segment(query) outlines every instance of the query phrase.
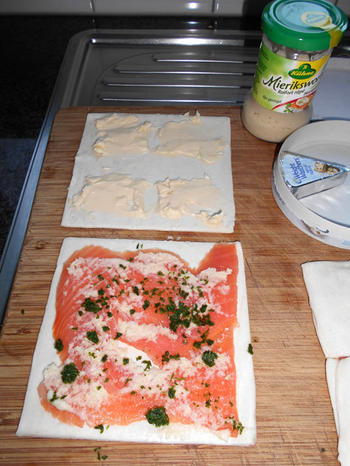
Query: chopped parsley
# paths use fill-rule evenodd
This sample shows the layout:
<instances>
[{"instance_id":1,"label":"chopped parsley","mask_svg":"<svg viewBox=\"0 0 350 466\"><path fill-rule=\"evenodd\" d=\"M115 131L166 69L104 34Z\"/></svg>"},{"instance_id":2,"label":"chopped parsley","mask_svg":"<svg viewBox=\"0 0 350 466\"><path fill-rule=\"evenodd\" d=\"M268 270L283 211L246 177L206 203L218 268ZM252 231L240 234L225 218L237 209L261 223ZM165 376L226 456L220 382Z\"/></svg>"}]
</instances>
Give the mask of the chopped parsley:
<instances>
[{"instance_id":1,"label":"chopped parsley","mask_svg":"<svg viewBox=\"0 0 350 466\"><path fill-rule=\"evenodd\" d=\"M142 307L143 307L144 311L145 310L150 306L150 304L149 300L145 300L145 301Z\"/></svg>"},{"instance_id":2,"label":"chopped parsley","mask_svg":"<svg viewBox=\"0 0 350 466\"><path fill-rule=\"evenodd\" d=\"M130 309L129 313L130 311L130 315L134 314L136 312L135 309Z\"/></svg>"},{"instance_id":3,"label":"chopped parsley","mask_svg":"<svg viewBox=\"0 0 350 466\"><path fill-rule=\"evenodd\" d=\"M107 354L105 354L101 359L102 362L106 362L108 358Z\"/></svg>"},{"instance_id":4,"label":"chopped parsley","mask_svg":"<svg viewBox=\"0 0 350 466\"><path fill-rule=\"evenodd\" d=\"M114 338L115 340L120 338L122 335L122 333L118 332L117 332L115 337Z\"/></svg>"},{"instance_id":5,"label":"chopped parsley","mask_svg":"<svg viewBox=\"0 0 350 466\"><path fill-rule=\"evenodd\" d=\"M98 425L93 428L97 430L100 430L101 435L104 431L104 426L101 424Z\"/></svg>"},{"instance_id":6,"label":"chopped parsley","mask_svg":"<svg viewBox=\"0 0 350 466\"><path fill-rule=\"evenodd\" d=\"M164 407L156 407L148 410L146 414L146 418L149 423L154 425L158 427L169 424L169 419L168 415L167 415Z\"/></svg>"},{"instance_id":7,"label":"chopped parsley","mask_svg":"<svg viewBox=\"0 0 350 466\"><path fill-rule=\"evenodd\" d=\"M150 369L152 365L151 361L147 360L143 360L142 363L142 364L146 364L145 365L144 371L150 370Z\"/></svg>"},{"instance_id":8,"label":"chopped parsley","mask_svg":"<svg viewBox=\"0 0 350 466\"><path fill-rule=\"evenodd\" d=\"M237 422L234 418L233 420L233 429L238 431L240 435L241 433L242 435L242 433L244 429L244 427L241 422Z\"/></svg>"},{"instance_id":9,"label":"chopped parsley","mask_svg":"<svg viewBox=\"0 0 350 466\"><path fill-rule=\"evenodd\" d=\"M212 340L207 338L209 330L208 328L201 336L201 338L199 341L195 341L193 344L194 347L198 349L200 349L203 344L208 344L206 345L210 346L215 342Z\"/></svg>"},{"instance_id":10,"label":"chopped parsley","mask_svg":"<svg viewBox=\"0 0 350 466\"><path fill-rule=\"evenodd\" d=\"M162 363L169 362L171 358L172 359L178 360L180 359L180 355L178 353L173 355L170 354L169 351L166 351L162 356Z\"/></svg>"},{"instance_id":11,"label":"chopped parsley","mask_svg":"<svg viewBox=\"0 0 350 466\"><path fill-rule=\"evenodd\" d=\"M133 290L134 294L139 295L139 290L137 286L133 286Z\"/></svg>"},{"instance_id":12,"label":"chopped parsley","mask_svg":"<svg viewBox=\"0 0 350 466\"><path fill-rule=\"evenodd\" d=\"M189 306L181 301L176 305L173 298L169 296L169 303L164 308L160 308L161 312L165 312L168 314L170 322L169 328L175 333L180 326L187 328L193 323L198 326L207 326L205 325L213 326L214 324L211 320L209 312L213 312L211 309L207 309L207 305L202 305L200 308L196 303L192 306Z\"/></svg>"},{"instance_id":13,"label":"chopped parsley","mask_svg":"<svg viewBox=\"0 0 350 466\"><path fill-rule=\"evenodd\" d=\"M186 299L188 297L189 293L190 292L185 292L184 290L180 289L179 291L179 295L184 299Z\"/></svg>"},{"instance_id":14,"label":"chopped parsley","mask_svg":"<svg viewBox=\"0 0 350 466\"><path fill-rule=\"evenodd\" d=\"M174 388L175 387L170 387L168 390L168 397L172 399L175 398L175 394L176 392Z\"/></svg>"},{"instance_id":15,"label":"chopped parsley","mask_svg":"<svg viewBox=\"0 0 350 466\"><path fill-rule=\"evenodd\" d=\"M110 330L110 327L106 326L103 326L102 329L105 333L106 332Z\"/></svg>"},{"instance_id":16,"label":"chopped parsley","mask_svg":"<svg viewBox=\"0 0 350 466\"><path fill-rule=\"evenodd\" d=\"M99 339L96 331L88 331L86 335L87 337L87 339L96 344L99 342Z\"/></svg>"},{"instance_id":17,"label":"chopped parsley","mask_svg":"<svg viewBox=\"0 0 350 466\"><path fill-rule=\"evenodd\" d=\"M123 358L123 365L127 365L129 362L129 358Z\"/></svg>"},{"instance_id":18,"label":"chopped parsley","mask_svg":"<svg viewBox=\"0 0 350 466\"><path fill-rule=\"evenodd\" d=\"M247 349L248 353L250 353L252 356L253 354L253 347L251 343L249 343L248 347L248 351Z\"/></svg>"},{"instance_id":19,"label":"chopped parsley","mask_svg":"<svg viewBox=\"0 0 350 466\"><path fill-rule=\"evenodd\" d=\"M100 312L100 308L97 303L90 298L87 298L83 301L82 306L86 311L95 313L96 314L99 310Z\"/></svg>"},{"instance_id":20,"label":"chopped parsley","mask_svg":"<svg viewBox=\"0 0 350 466\"><path fill-rule=\"evenodd\" d=\"M94 302L97 304L101 304L99 305L104 306L108 309L110 307L108 303L109 299L110 299L109 296L105 296L105 290L103 289L99 289L98 292L99 298Z\"/></svg>"},{"instance_id":21,"label":"chopped parsley","mask_svg":"<svg viewBox=\"0 0 350 466\"><path fill-rule=\"evenodd\" d=\"M98 447L93 450L97 453L97 458L100 462L101 458L102 460L106 460L108 457L108 455L101 455L100 451L101 449L101 447Z\"/></svg>"},{"instance_id":22,"label":"chopped parsley","mask_svg":"<svg viewBox=\"0 0 350 466\"><path fill-rule=\"evenodd\" d=\"M204 351L202 355L202 359L205 364L210 367L213 367L215 364L215 359L219 358L217 357L219 356L215 353L209 350L205 351Z\"/></svg>"},{"instance_id":23,"label":"chopped parsley","mask_svg":"<svg viewBox=\"0 0 350 466\"><path fill-rule=\"evenodd\" d=\"M56 391L54 391L53 394L52 398L50 400L48 400L52 403L58 399Z\"/></svg>"},{"instance_id":24,"label":"chopped parsley","mask_svg":"<svg viewBox=\"0 0 350 466\"><path fill-rule=\"evenodd\" d=\"M65 365L62 371L61 372L61 376L63 383L73 383L79 374L79 372L74 363L70 363L70 364Z\"/></svg>"},{"instance_id":25,"label":"chopped parsley","mask_svg":"<svg viewBox=\"0 0 350 466\"><path fill-rule=\"evenodd\" d=\"M62 351L64 347L63 343L61 339L57 339L55 342L54 347L58 352L61 352Z\"/></svg>"}]
</instances>

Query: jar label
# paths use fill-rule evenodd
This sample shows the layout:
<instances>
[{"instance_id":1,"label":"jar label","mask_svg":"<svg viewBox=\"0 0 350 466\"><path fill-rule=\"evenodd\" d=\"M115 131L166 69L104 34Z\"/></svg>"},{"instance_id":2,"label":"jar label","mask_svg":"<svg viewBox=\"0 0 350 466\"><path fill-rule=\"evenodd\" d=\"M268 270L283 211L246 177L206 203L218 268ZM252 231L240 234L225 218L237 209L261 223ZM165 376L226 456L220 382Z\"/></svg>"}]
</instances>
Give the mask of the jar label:
<instances>
[{"instance_id":1,"label":"jar label","mask_svg":"<svg viewBox=\"0 0 350 466\"><path fill-rule=\"evenodd\" d=\"M323 68L329 58L329 54L315 61L303 61L290 59L279 55L273 52L262 42L253 89L253 96L258 103L267 109L282 113L293 113L301 111L308 107L316 91L322 72Z\"/></svg>"}]
</instances>

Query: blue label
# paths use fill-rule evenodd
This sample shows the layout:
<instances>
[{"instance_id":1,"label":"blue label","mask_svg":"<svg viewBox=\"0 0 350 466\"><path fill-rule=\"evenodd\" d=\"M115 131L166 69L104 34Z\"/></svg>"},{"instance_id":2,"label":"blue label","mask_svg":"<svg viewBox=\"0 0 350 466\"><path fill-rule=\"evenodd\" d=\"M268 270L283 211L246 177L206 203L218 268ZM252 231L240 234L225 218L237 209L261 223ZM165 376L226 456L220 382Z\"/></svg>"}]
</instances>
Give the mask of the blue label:
<instances>
[{"instance_id":1,"label":"blue label","mask_svg":"<svg viewBox=\"0 0 350 466\"><path fill-rule=\"evenodd\" d=\"M311 158L290 154L286 153L281 160L281 165L285 181L291 186L295 186L295 187L332 176L336 173L340 171L338 168L330 165L323 161L319 161Z\"/></svg>"}]
</instances>

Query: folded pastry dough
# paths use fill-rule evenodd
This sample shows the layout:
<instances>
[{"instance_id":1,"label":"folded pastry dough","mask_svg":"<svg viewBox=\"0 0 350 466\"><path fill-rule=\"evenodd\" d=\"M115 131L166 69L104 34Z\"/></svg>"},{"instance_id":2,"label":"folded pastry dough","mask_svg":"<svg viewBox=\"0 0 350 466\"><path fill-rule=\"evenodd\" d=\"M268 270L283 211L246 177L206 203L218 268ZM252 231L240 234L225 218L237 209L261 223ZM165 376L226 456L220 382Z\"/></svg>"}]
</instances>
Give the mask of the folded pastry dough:
<instances>
[{"instance_id":1,"label":"folded pastry dough","mask_svg":"<svg viewBox=\"0 0 350 466\"><path fill-rule=\"evenodd\" d=\"M337 359L329 358L326 362L326 366L327 378L332 405L334 413L336 427L338 434L338 443L339 461L343 466L350 465L350 400L349 396L350 390L350 358L345 358Z\"/></svg>"},{"instance_id":2,"label":"folded pastry dough","mask_svg":"<svg viewBox=\"0 0 350 466\"><path fill-rule=\"evenodd\" d=\"M350 401L349 397L350 389L350 311L349 307L350 299L350 261L320 261L302 264L302 269L312 311L316 330L321 346L326 357L326 372L328 385L338 436L338 458L342 466L350 465Z\"/></svg>"},{"instance_id":3,"label":"folded pastry dough","mask_svg":"<svg viewBox=\"0 0 350 466\"><path fill-rule=\"evenodd\" d=\"M312 311L315 328L322 348L326 358L334 358L350 356L350 314L349 310L350 296L350 261L321 261L302 264L302 269Z\"/></svg>"}]
</instances>

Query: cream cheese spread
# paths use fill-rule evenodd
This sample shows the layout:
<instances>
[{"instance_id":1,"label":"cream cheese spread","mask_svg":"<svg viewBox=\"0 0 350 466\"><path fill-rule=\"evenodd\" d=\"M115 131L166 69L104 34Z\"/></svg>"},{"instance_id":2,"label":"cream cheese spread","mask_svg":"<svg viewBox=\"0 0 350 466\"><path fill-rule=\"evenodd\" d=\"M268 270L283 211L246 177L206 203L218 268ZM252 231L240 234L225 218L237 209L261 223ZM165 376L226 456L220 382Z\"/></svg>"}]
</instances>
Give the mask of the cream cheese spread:
<instances>
[{"instance_id":1,"label":"cream cheese spread","mask_svg":"<svg viewBox=\"0 0 350 466\"><path fill-rule=\"evenodd\" d=\"M230 141L230 118L203 116L198 112L194 115L185 114L179 115L112 113L106 114L96 113L87 115L84 131L75 162L62 222L62 226L74 226L84 228L111 228L196 231L212 231L229 232L233 231L235 212L233 195ZM168 201L169 192L159 199L159 192L167 184L177 192L171 196L171 207L165 205ZM190 199L183 202L185 191Z\"/></svg>"},{"instance_id":2,"label":"cream cheese spread","mask_svg":"<svg viewBox=\"0 0 350 466\"><path fill-rule=\"evenodd\" d=\"M177 179L172 180L168 178L163 181L156 183L158 194L158 203L157 210L159 215L172 219L177 219L185 215L195 216L204 223L210 225L216 225L221 224L223 215L221 208L222 198L220 192L212 183L209 177L205 176L204 178L192 179L191 180Z\"/></svg>"},{"instance_id":3,"label":"cream cheese spread","mask_svg":"<svg viewBox=\"0 0 350 466\"><path fill-rule=\"evenodd\" d=\"M71 206L81 208L87 211L96 211L134 217L145 218L147 215L144 202L146 190L153 186L151 183L143 179L133 179L127 176L113 173L102 177L92 177L84 179L86 183L83 188L73 199Z\"/></svg>"},{"instance_id":4,"label":"cream cheese spread","mask_svg":"<svg viewBox=\"0 0 350 466\"><path fill-rule=\"evenodd\" d=\"M104 157L131 154L145 154L149 152L149 137L151 133L151 123L147 121L141 124L138 117L134 115L120 115L112 114L112 115L96 121L97 139L93 146L94 151L97 156Z\"/></svg>"},{"instance_id":5,"label":"cream cheese spread","mask_svg":"<svg viewBox=\"0 0 350 466\"><path fill-rule=\"evenodd\" d=\"M212 164L223 155L226 144L222 138L208 138L207 131L201 120L198 111L195 116L188 117L184 120L178 121L171 121L165 124L158 130L157 135L161 142L155 152L160 155L173 156L181 155L200 159L203 163Z\"/></svg>"},{"instance_id":6,"label":"cream cheese spread","mask_svg":"<svg viewBox=\"0 0 350 466\"><path fill-rule=\"evenodd\" d=\"M140 122L138 116L131 114L127 114L122 115L113 113L102 118L96 120L95 123L96 129L99 131L121 128L137 126Z\"/></svg>"}]
</instances>

